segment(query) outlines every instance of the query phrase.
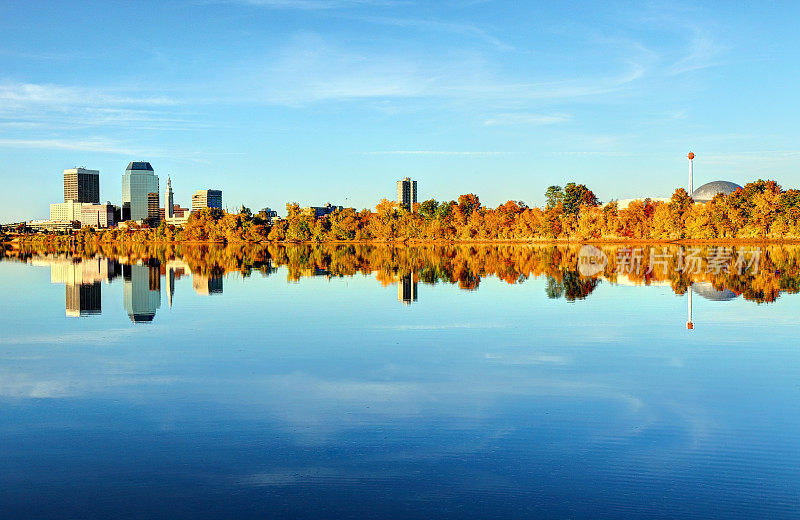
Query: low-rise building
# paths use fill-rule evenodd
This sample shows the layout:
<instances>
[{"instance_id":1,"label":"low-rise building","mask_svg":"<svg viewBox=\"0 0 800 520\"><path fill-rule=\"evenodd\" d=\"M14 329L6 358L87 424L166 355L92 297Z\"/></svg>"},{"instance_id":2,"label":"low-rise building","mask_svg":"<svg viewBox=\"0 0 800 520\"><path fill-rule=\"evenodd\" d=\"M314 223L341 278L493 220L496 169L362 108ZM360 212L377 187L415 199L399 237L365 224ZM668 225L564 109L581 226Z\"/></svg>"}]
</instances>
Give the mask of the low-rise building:
<instances>
[{"instance_id":1,"label":"low-rise building","mask_svg":"<svg viewBox=\"0 0 800 520\"><path fill-rule=\"evenodd\" d=\"M173 214L171 217L166 215L166 211L165 208L160 208L159 214L160 220L164 220L169 221L173 219L179 219L188 220L190 209L181 207L179 204L173 204Z\"/></svg>"},{"instance_id":2,"label":"low-rise building","mask_svg":"<svg viewBox=\"0 0 800 520\"><path fill-rule=\"evenodd\" d=\"M175 217L165 219L166 224L169 225L181 226L185 225L188 221L191 214L187 211L180 214L180 216L173 216Z\"/></svg>"},{"instance_id":3,"label":"low-rise building","mask_svg":"<svg viewBox=\"0 0 800 520\"><path fill-rule=\"evenodd\" d=\"M28 227L34 230L43 231L70 230L79 228L78 221L55 220L51 219L52 220L32 220L27 223L27 227Z\"/></svg>"},{"instance_id":4,"label":"low-rise building","mask_svg":"<svg viewBox=\"0 0 800 520\"><path fill-rule=\"evenodd\" d=\"M82 208L92 204L88 203L83 203L72 200L65 201L67 202L50 204L50 215L49 220L54 221L81 221Z\"/></svg>"},{"instance_id":5,"label":"low-rise building","mask_svg":"<svg viewBox=\"0 0 800 520\"><path fill-rule=\"evenodd\" d=\"M191 211L194 212L204 208L211 208L222 209L222 190L205 189L207 190L197 190L192 196L192 206Z\"/></svg>"},{"instance_id":6,"label":"low-rise building","mask_svg":"<svg viewBox=\"0 0 800 520\"><path fill-rule=\"evenodd\" d=\"M111 227L116 225L119 217L119 208L109 202L105 204L85 204L82 208L80 221L82 226L87 226L97 228L104 228Z\"/></svg>"},{"instance_id":7,"label":"low-rise building","mask_svg":"<svg viewBox=\"0 0 800 520\"><path fill-rule=\"evenodd\" d=\"M328 215L334 212L343 210L343 206L337 206L327 203L326 205L319 207L304 207L301 211L302 213L316 218L320 218Z\"/></svg>"}]
</instances>

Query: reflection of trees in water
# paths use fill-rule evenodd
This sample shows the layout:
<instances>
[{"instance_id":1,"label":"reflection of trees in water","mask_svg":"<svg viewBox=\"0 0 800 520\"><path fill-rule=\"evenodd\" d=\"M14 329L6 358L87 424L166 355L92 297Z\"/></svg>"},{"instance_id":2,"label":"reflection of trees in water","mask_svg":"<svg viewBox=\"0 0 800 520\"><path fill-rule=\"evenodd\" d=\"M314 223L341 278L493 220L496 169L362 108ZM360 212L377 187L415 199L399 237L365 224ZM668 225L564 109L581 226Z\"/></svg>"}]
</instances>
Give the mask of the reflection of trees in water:
<instances>
[{"instance_id":1,"label":"reflection of trees in water","mask_svg":"<svg viewBox=\"0 0 800 520\"><path fill-rule=\"evenodd\" d=\"M591 294L600 283L600 280L595 278L584 278L576 271L570 270L563 273L561 279L548 275L547 278L546 293L549 299L558 299L563 296L567 301L572 301L585 299L590 294Z\"/></svg>"},{"instance_id":2,"label":"reflection of trees in water","mask_svg":"<svg viewBox=\"0 0 800 520\"><path fill-rule=\"evenodd\" d=\"M644 285L656 283L669 285L676 294L684 294L693 283L706 282L718 290L727 289L747 299L759 302L773 301L783 292L800 293L800 245L763 245L759 271L755 273L717 272L689 272L678 268L678 246L663 246L671 256L665 265L649 266L648 254L643 255L641 269L631 271L618 268L619 252L632 246L600 246L609 259L605 269L595 278L581 277L577 270L579 245L486 245L482 244L401 246L360 244L234 245L223 246L182 244L166 245L135 244L125 247L115 244L102 244L74 249L5 249L1 257L25 261L36 255L51 254L76 258L87 258L99 255L131 263L163 264L172 259L184 260L193 272L212 278L231 272L239 272L243 277L258 274L269 276L278 267L285 267L289 281L311 276L341 277L361 274L373 276L384 285L395 284L404 275L411 273L423 284L452 284L467 290L478 289L483 278L491 275L510 284L520 284L530 277L544 277L547 283L546 292L549 298L564 298L571 301L586 298L598 285L601 278L611 282ZM715 246L702 246L701 255L712 253Z\"/></svg>"}]
</instances>

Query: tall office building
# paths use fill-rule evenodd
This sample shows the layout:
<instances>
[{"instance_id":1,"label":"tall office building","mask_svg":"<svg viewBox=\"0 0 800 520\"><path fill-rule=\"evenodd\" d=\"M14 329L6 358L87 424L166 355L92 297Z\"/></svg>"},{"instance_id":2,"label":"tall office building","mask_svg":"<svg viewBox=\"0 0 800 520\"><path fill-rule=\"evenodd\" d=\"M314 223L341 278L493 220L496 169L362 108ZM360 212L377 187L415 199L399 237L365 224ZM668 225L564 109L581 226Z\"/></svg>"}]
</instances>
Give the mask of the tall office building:
<instances>
[{"instance_id":1,"label":"tall office building","mask_svg":"<svg viewBox=\"0 0 800 520\"><path fill-rule=\"evenodd\" d=\"M173 194L170 177L168 176L166 195L165 206L165 219L172 219L174 216L174 209Z\"/></svg>"},{"instance_id":2,"label":"tall office building","mask_svg":"<svg viewBox=\"0 0 800 520\"><path fill-rule=\"evenodd\" d=\"M158 218L158 206L159 180L149 162L130 162L122 179L122 221L130 220L139 221L152 217L150 194L156 194L155 217Z\"/></svg>"},{"instance_id":3,"label":"tall office building","mask_svg":"<svg viewBox=\"0 0 800 520\"><path fill-rule=\"evenodd\" d=\"M148 218L151 223L158 223L160 220L159 195L158 191L153 193L148 193L147 197L148 203Z\"/></svg>"},{"instance_id":4,"label":"tall office building","mask_svg":"<svg viewBox=\"0 0 800 520\"><path fill-rule=\"evenodd\" d=\"M192 212L194 212L204 208L213 208L222 209L222 190L214 190L208 189L206 190L199 190L192 195Z\"/></svg>"},{"instance_id":5,"label":"tall office building","mask_svg":"<svg viewBox=\"0 0 800 520\"><path fill-rule=\"evenodd\" d=\"M82 167L75 167L75 168L63 170L64 192L64 202L72 201L84 203L99 203L99 170L89 170Z\"/></svg>"},{"instance_id":6,"label":"tall office building","mask_svg":"<svg viewBox=\"0 0 800 520\"><path fill-rule=\"evenodd\" d=\"M413 210L413 204L417 203L417 181L412 181L408 176L402 180L397 182L397 202L408 210Z\"/></svg>"}]
</instances>

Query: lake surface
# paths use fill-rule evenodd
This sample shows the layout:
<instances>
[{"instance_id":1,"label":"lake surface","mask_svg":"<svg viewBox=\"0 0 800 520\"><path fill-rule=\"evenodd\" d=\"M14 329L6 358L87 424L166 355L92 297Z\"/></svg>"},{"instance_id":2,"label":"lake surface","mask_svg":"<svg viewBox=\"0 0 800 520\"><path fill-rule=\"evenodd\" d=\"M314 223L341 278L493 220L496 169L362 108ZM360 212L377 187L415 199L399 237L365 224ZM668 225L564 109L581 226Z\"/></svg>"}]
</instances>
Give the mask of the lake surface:
<instances>
[{"instance_id":1,"label":"lake surface","mask_svg":"<svg viewBox=\"0 0 800 520\"><path fill-rule=\"evenodd\" d=\"M578 247L512 246L394 247L342 246L147 248L70 251L5 250L0 269L0 518L624 518L798 518L800 514L800 347L798 343L800 247Z\"/></svg>"}]
</instances>

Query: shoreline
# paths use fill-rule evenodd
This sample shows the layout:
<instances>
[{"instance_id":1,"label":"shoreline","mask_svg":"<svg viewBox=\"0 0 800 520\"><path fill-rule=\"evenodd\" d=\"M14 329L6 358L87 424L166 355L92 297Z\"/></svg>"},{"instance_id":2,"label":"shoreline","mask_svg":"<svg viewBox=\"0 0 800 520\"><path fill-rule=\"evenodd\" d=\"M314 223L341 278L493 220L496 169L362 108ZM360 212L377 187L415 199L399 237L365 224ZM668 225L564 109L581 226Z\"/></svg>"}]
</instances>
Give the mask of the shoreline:
<instances>
[{"instance_id":1,"label":"shoreline","mask_svg":"<svg viewBox=\"0 0 800 520\"><path fill-rule=\"evenodd\" d=\"M377 246L386 245L401 246L450 245L615 245L631 244L636 245L753 245L757 244L772 245L800 245L800 238L731 238L709 239L649 239L630 238L586 239L508 239L428 240L409 239L397 240L336 240L314 241L195 241L184 240L178 241L146 240L141 241L125 240L78 242L72 245L187 245L191 246L270 245L369 245ZM43 237L41 238L20 238L0 242L4 246L33 245L66 245L72 241Z\"/></svg>"}]
</instances>

